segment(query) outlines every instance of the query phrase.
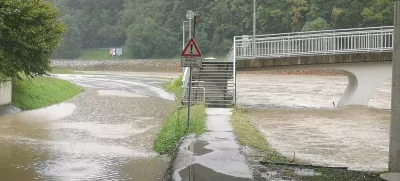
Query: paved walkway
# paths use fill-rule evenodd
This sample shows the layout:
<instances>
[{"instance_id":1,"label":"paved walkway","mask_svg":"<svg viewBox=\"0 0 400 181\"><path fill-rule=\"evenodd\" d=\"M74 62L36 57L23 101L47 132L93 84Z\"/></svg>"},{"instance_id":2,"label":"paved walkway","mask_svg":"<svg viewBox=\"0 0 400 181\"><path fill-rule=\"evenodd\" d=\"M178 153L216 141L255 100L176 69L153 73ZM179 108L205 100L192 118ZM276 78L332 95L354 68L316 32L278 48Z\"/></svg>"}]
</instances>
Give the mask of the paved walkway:
<instances>
[{"instance_id":1,"label":"paved walkway","mask_svg":"<svg viewBox=\"0 0 400 181\"><path fill-rule=\"evenodd\" d=\"M232 130L231 121L232 109L221 108L207 108L207 132L198 138L191 136L184 140L181 146L176 160L174 164L174 171L173 179L177 181L183 180L186 181L192 180L201 181L211 180L226 181L246 181L251 180L252 176L250 169L246 161L245 156L241 154L240 147Z\"/></svg>"}]
</instances>

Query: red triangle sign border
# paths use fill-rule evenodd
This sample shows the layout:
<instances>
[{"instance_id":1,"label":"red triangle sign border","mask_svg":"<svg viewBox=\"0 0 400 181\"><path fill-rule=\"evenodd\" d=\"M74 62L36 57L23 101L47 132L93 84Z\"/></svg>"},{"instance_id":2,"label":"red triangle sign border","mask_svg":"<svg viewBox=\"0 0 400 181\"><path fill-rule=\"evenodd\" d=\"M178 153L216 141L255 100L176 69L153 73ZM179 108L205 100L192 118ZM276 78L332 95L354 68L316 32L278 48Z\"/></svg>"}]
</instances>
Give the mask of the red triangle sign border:
<instances>
[{"instance_id":1,"label":"red triangle sign border","mask_svg":"<svg viewBox=\"0 0 400 181\"><path fill-rule=\"evenodd\" d=\"M184 57L202 57L202 54L194 38L191 38L190 40L183 51L182 50L181 56ZM192 45L192 43L197 52L197 54L186 54L185 52L189 49L190 45Z\"/></svg>"}]
</instances>

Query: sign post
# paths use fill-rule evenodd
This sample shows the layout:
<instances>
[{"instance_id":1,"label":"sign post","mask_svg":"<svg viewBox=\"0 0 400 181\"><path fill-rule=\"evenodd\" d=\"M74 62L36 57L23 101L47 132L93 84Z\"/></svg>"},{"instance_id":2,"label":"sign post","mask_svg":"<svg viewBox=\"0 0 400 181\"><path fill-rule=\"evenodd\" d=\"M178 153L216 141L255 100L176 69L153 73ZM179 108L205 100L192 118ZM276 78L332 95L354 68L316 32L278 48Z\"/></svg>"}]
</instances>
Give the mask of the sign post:
<instances>
[{"instance_id":1,"label":"sign post","mask_svg":"<svg viewBox=\"0 0 400 181\"><path fill-rule=\"evenodd\" d=\"M202 54L194 38L191 38L190 40L184 49L181 54L182 58L181 59L181 67L189 67L189 86L188 105L188 120L187 124L188 128L190 127L191 101L192 78L192 69L193 67L200 68L202 65Z\"/></svg>"}]
</instances>

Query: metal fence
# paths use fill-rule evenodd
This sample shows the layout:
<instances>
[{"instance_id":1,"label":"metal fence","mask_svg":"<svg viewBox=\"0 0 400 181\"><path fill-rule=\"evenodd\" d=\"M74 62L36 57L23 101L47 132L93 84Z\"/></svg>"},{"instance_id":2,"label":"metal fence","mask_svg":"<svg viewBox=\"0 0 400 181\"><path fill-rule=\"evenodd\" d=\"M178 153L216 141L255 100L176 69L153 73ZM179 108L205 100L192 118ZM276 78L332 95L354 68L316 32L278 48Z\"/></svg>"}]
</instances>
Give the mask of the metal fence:
<instances>
[{"instance_id":1,"label":"metal fence","mask_svg":"<svg viewBox=\"0 0 400 181\"><path fill-rule=\"evenodd\" d=\"M329 54L357 53L364 52L391 51L393 48L393 26L385 26L383 27L361 28L333 30L315 31L307 32L285 33L280 34L258 35L255 38L255 46L253 45L253 36L239 36L234 38L235 59L262 57L270 58L277 57L306 56Z\"/></svg>"}]
</instances>

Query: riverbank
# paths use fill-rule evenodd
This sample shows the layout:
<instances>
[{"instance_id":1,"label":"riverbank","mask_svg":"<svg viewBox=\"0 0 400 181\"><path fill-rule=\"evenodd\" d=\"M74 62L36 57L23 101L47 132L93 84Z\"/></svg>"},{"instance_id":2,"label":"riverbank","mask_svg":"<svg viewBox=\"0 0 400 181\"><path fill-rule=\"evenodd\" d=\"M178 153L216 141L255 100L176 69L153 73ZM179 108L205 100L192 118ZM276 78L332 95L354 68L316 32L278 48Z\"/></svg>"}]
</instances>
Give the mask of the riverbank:
<instances>
[{"instance_id":1,"label":"riverbank","mask_svg":"<svg viewBox=\"0 0 400 181\"><path fill-rule=\"evenodd\" d=\"M181 72L180 60L176 59L141 59L139 60L51 60L51 67L60 70L66 70L87 71L118 71L141 72Z\"/></svg>"},{"instance_id":2,"label":"riverbank","mask_svg":"<svg viewBox=\"0 0 400 181\"><path fill-rule=\"evenodd\" d=\"M29 78L23 75L21 80L17 78L13 79L12 90L12 104L22 110L31 110L49 106L61 103L67 100L72 98L84 90L78 86L67 81L54 78L50 77L41 77Z\"/></svg>"},{"instance_id":3,"label":"riverbank","mask_svg":"<svg viewBox=\"0 0 400 181\"><path fill-rule=\"evenodd\" d=\"M292 180L315 181L335 180L336 181L358 180L371 181L378 181L383 180L379 177L381 173L375 172L365 172L348 170L343 168L329 168L321 166L316 166L318 167L311 166L304 161L297 158L295 154L291 157L283 156L268 145L268 137L266 137L255 127L250 119L249 113L247 109L236 108L233 112L232 124L234 129L234 133L238 136L239 143L242 145L242 149L245 154L248 161L251 164L254 180Z\"/></svg>"}]
</instances>

